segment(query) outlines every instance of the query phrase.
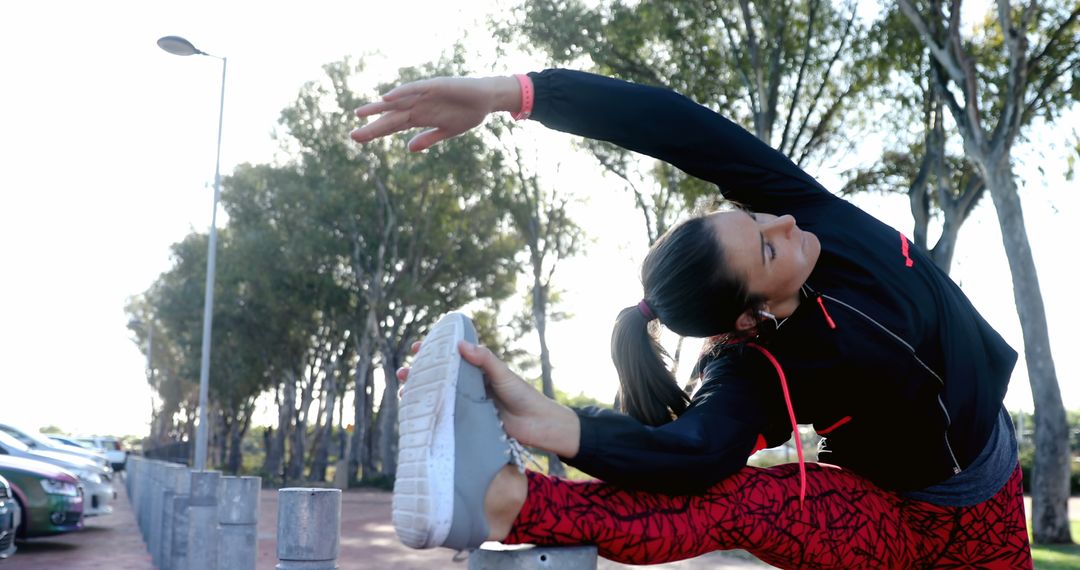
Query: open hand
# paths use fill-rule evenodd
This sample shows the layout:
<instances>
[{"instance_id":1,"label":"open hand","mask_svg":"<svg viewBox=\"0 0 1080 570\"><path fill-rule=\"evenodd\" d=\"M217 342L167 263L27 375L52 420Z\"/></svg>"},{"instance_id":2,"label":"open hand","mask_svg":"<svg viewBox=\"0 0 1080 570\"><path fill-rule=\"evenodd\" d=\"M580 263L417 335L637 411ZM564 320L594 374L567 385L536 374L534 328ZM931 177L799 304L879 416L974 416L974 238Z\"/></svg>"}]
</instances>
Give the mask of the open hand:
<instances>
[{"instance_id":1,"label":"open hand","mask_svg":"<svg viewBox=\"0 0 1080 570\"><path fill-rule=\"evenodd\" d=\"M355 112L358 118L379 116L367 124L354 130L350 135L355 142L362 143L414 128L426 128L408 142L409 151L416 152L426 149L438 142L461 134L481 124L488 113L513 108L512 98L517 97L520 106L520 95L515 78L509 77L471 78L440 77L407 83L394 88L379 100L359 107Z\"/></svg>"}]
</instances>

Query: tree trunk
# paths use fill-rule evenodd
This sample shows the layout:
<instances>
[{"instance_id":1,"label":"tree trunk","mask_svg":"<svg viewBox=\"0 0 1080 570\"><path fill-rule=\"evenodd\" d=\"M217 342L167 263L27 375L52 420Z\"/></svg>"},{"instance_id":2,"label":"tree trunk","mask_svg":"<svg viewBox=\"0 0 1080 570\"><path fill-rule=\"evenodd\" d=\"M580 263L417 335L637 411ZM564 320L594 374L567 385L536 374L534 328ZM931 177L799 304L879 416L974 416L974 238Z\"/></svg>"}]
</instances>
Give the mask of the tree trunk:
<instances>
[{"instance_id":1,"label":"tree trunk","mask_svg":"<svg viewBox=\"0 0 1080 570\"><path fill-rule=\"evenodd\" d=\"M534 275L533 294L533 316L539 340L540 348L541 373L542 389L545 396L555 399L549 348L546 341L547 291L542 282L542 278L540 274L542 270L538 262L534 261L533 271ZM547 451L548 463L548 473L553 476L565 477L566 473L565 468L556 453Z\"/></svg>"},{"instance_id":2,"label":"tree trunk","mask_svg":"<svg viewBox=\"0 0 1080 570\"><path fill-rule=\"evenodd\" d=\"M306 451L306 423L301 410L297 410L295 414L295 425L291 437L291 443L289 451L289 459L286 471L288 480L299 481L304 478L304 459Z\"/></svg>"},{"instance_id":3,"label":"tree trunk","mask_svg":"<svg viewBox=\"0 0 1080 570\"><path fill-rule=\"evenodd\" d=\"M369 310L363 327L359 332L355 349L357 357L357 363L354 378L355 387L354 404L353 435L350 441L352 448L349 454L348 477L349 481L354 481L361 477L367 478L368 456L366 442L371 415L372 401L372 367L373 345L372 333L375 323L375 315L373 310Z\"/></svg>"},{"instance_id":4,"label":"tree trunk","mask_svg":"<svg viewBox=\"0 0 1080 570\"><path fill-rule=\"evenodd\" d=\"M242 466L243 452L242 446L244 437L249 428L254 411L254 402L252 402L240 411L240 415L233 423L233 428L230 435L229 450L228 456L226 462L227 469L230 474L235 475L239 474Z\"/></svg>"},{"instance_id":5,"label":"tree trunk","mask_svg":"<svg viewBox=\"0 0 1080 570\"><path fill-rule=\"evenodd\" d=\"M313 456L310 478L315 481L325 481L329 455L329 448L331 443L337 392L337 378L335 370L330 370L324 380L326 387L324 398L324 405L325 415L317 432L312 452Z\"/></svg>"},{"instance_id":6,"label":"tree trunk","mask_svg":"<svg viewBox=\"0 0 1080 570\"><path fill-rule=\"evenodd\" d=\"M376 429L377 453L380 474L391 478L396 475L398 440L397 442L398 402L396 372L397 365L392 356L383 355L383 364L385 385L378 413Z\"/></svg>"},{"instance_id":7,"label":"tree trunk","mask_svg":"<svg viewBox=\"0 0 1080 570\"><path fill-rule=\"evenodd\" d=\"M288 477L293 480L302 480L304 476L304 469L307 450L307 440L308 436L307 429L310 409L314 399L314 388L318 374L314 366L308 366L306 376L300 396L300 403L296 412L295 427L292 437L292 443L288 468Z\"/></svg>"},{"instance_id":8,"label":"tree trunk","mask_svg":"<svg viewBox=\"0 0 1080 570\"><path fill-rule=\"evenodd\" d=\"M1015 302L1023 334L1025 359L1034 402L1035 420L1035 460L1032 472L1032 513L1033 541L1038 544L1052 544L1071 543L1068 511L1070 454L1067 421L1050 348L1047 321L1036 269L1024 223L1021 205L1007 152L1005 157L993 162L986 181L996 210L1012 277Z\"/></svg>"},{"instance_id":9,"label":"tree trunk","mask_svg":"<svg viewBox=\"0 0 1080 570\"><path fill-rule=\"evenodd\" d=\"M263 466L263 471L268 479L272 480L280 470L280 464L282 457L281 453L277 444L278 440L275 432L273 426L269 426L264 434L264 450L265 454ZM282 389L280 383L275 389L275 403L279 409L279 428L281 423L280 416L280 412L282 405Z\"/></svg>"},{"instance_id":10,"label":"tree trunk","mask_svg":"<svg viewBox=\"0 0 1080 570\"><path fill-rule=\"evenodd\" d=\"M960 228L964 219L958 219L959 214L953 210L947 209L943 211L944 219L941 235L931 251L931 257L936 265L946 273L950 272L959 235Z\"/></svg>"},{"instance_id":11,"label":"tree trunk","mask_svg":"<svg viewBox=\"0 0 1080 570\"><path fill-rule=\"evenodd\" d=\"M285 454L285 444L287 436L291 434L295 408L296 374L289 370L285 375L284 385L282 389L282 398L279 407L279 423L278 428L272 440L272 452L276 462L272 465L268 465L267 475L271 478L282 476L282 485L288 485L288 479L282 467Z\"/></svg>"},{"instance_id":12,"label":"tree trunk","mask_svg":"<svg viewBox=\"0 0 1080 570\"><path fill-rule=\"evenodd\" d=\"M361 442L361 447L363 456L362 467L365 480L372 478L377 478L379 471L377 464L377 456L374 442L375 426L374 385L374 373L373 369L369 369L365 380L368 393L367 423L365 429Z\"/></svg>"}]
</instances>

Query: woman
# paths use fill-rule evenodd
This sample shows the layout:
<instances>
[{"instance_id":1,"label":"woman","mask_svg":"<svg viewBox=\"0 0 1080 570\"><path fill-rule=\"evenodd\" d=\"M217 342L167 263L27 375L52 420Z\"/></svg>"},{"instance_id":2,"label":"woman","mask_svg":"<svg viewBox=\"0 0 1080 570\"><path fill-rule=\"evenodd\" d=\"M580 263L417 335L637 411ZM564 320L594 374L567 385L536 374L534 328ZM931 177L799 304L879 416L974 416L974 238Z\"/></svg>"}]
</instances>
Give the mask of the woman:
<instances>
[{"instance_id":1,"label":"woman","mask_svg":"<svg viewBox=\"0 0 1080 570\"><path fill-rule=\"evenodd\" d=\"M507 111L555 129L609 142L665 161L718 186L725 197L747 208L695 218L676 227L653 246L642 267L643 299L618 315L611 346L628 415L597 409L572 410L545 399L485 350L465 341L459 348L464 367L481 367L510 437L551 452L603 482L567 482L530 472L522 476L496 457L507 450L497 426L456 434L457 443L492 450L490 465L477 472L458 461L452 469L454 487L475 486L471 508L454 502L451 534L457 537L467 511L491 539L542 544L596 543L605 557L629 563L655 563L696 556L714 549L743 548L780 567L1031 567L1015 442L1002 402L1017 355L972 307L958 287L900 233L832 194L786 158L725 118L673 92L567 70L498 78L439 78L400 86L356 114L379 117L351 134L358 143L412 128L427 128L408 143L415 152L479 125L490 112ZM711 339L699 363L701 386L690 400L677 386L650 331L655 320L679 334ZM757 449L787 441L797 423L812 424L824 438L817 465L788 464L768 469L745 467L746 458ZM445 402L463 389L447 374L424 384L439 387ZM456 358L456 352L427 351L431 336L416 361ZM439 533L431 544L476 546ZM468 325L446 324L453 338L469 338ZM459 403L455 410L460 417L479 416ZM491 444L474 443L470 437L482 432Z\"/></svg>"}]
</instances>

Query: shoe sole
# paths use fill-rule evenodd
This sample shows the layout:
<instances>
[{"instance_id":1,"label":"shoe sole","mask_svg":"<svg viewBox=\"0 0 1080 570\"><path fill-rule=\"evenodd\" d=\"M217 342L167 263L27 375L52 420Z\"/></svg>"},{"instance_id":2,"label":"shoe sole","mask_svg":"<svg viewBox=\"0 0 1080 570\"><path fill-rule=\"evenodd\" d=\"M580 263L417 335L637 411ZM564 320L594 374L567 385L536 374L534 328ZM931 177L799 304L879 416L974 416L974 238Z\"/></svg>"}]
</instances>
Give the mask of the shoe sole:
<instances>
[{"instance_id":1,"label":"shoe sole","mask_svg":"<svg viewBox=\"0 0 1080 570\"><path fill-rule=\"evenodd\" d=\"M429 332L411 368L402 392L399 410L399 448L397 472L394 486L392 520L400 542L413 548L431 548L442 544L449 533L453 515L455 446L454 433L454 415L457 385L461 364L458 342L464 339L465 321L463 315L453 313L443 317Z\"/></svg>"}]
</instances>

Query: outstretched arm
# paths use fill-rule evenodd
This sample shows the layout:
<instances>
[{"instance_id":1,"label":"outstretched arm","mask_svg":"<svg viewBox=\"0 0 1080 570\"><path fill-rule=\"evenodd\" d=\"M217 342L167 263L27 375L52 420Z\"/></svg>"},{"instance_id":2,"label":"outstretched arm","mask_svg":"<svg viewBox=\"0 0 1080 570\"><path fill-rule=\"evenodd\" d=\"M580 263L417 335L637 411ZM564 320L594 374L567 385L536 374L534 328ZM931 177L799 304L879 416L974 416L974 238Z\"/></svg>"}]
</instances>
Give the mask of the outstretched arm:
<instances>
[{"instance_id":1,"label":"outstretched arm","mask_svg":"<svg viewBox=\"0 0 1080 570\"><path fill-rule=\"evenodd\" d=\"M820 184L785 156L730 120L672 90L642 85L573 70L550 69L539 73L530 74L535 85L536 97L532 118L554 129L608 142L667 162L694 176L716 184L725 196L757 210L775 213L791 213L800 203L810 205L833 197Z\"/></svg>"},{"instance_id":2,"label":"outstretched arm","mask_svg":"<svg viewBox=\"0 0 1080 570\"><path fill-rule=\"evenodd\" d=\"M831 194L789 159L726 118L673 91L631 83L582 72L555 69L529 74L536 94L532 118L553 129L605 141L663 160L694 176L715 183L727 197L757 210L775 213L788 213L832 199ZM385 94L381 100L357 108L357 117L379 117L352 132L352 138L361 143L416 127L426 129L409 141L409 150L418 151L480 125L488 114L499 111L517 113L522 107L521 86L514 76L479 78L436 78L404 84Z\"/></svg>"}]
</instances>

